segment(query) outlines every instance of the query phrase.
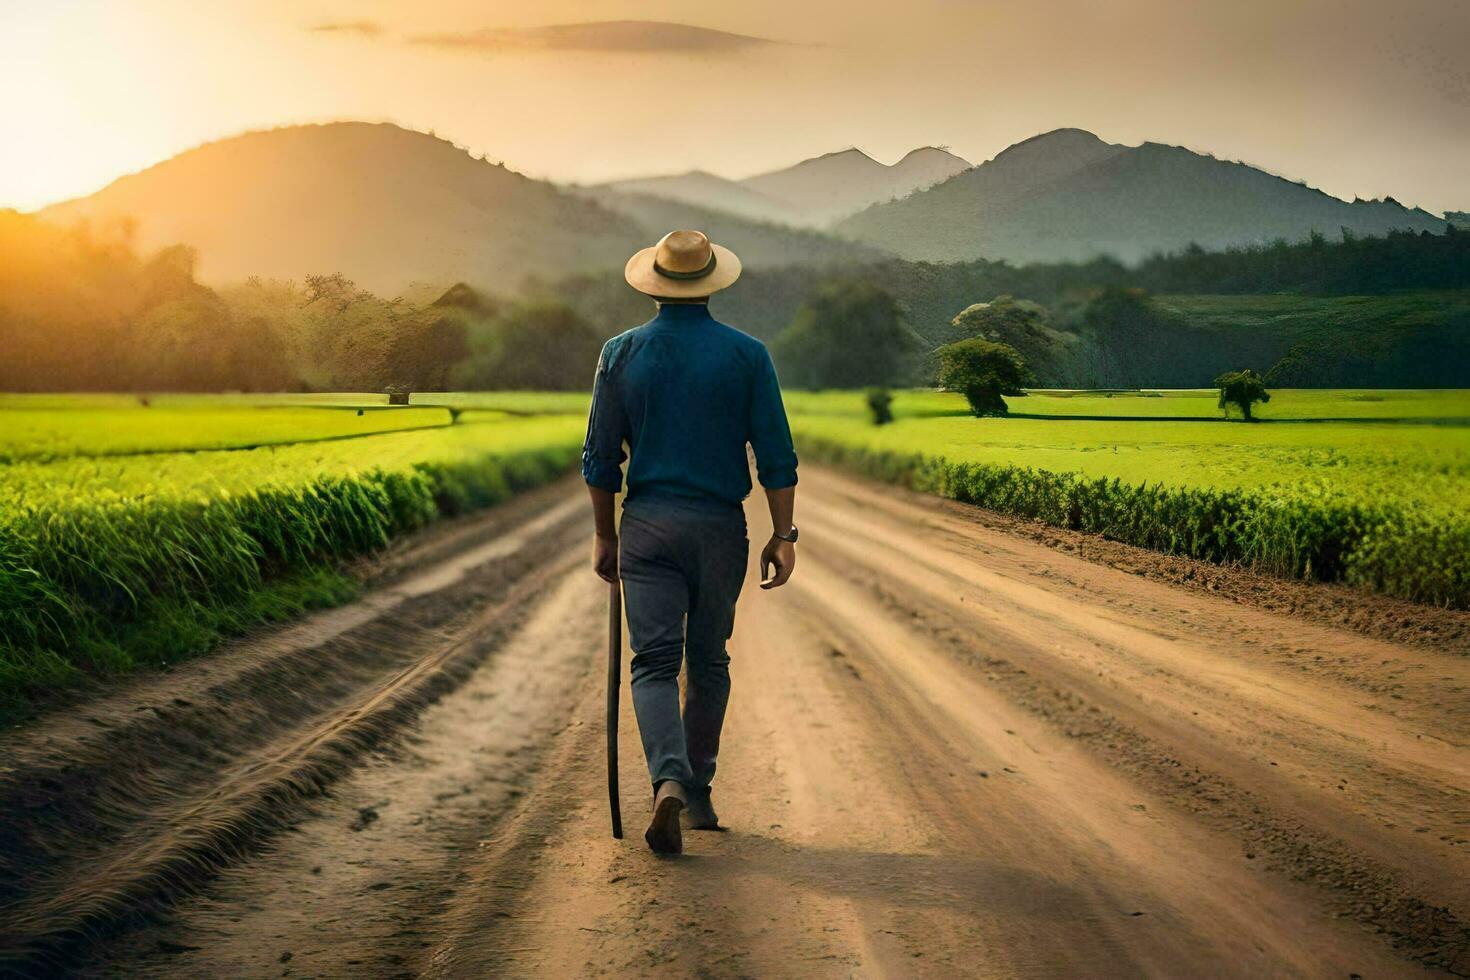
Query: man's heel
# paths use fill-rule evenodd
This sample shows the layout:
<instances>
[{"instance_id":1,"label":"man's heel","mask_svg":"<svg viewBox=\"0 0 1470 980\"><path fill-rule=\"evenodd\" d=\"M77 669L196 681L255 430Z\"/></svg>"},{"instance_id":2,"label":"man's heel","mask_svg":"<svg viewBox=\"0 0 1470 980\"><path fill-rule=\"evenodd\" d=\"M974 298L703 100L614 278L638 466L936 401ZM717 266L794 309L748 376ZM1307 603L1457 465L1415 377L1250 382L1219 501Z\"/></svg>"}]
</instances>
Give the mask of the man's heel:
<instances>
[{"instance_id":1,"label":"man's heel","mask_svg":"<svg viewBox=\"0 0 1470 980\"><path fill-rule=\"evenodd\" d=\"M645 840L652 851L661 854L682 854L682 834L680 824L680 815L685 805L682 796L682 788L666 780L660 787L655 799L653 816L645 835Z\"/></svg>"}]
</instances>

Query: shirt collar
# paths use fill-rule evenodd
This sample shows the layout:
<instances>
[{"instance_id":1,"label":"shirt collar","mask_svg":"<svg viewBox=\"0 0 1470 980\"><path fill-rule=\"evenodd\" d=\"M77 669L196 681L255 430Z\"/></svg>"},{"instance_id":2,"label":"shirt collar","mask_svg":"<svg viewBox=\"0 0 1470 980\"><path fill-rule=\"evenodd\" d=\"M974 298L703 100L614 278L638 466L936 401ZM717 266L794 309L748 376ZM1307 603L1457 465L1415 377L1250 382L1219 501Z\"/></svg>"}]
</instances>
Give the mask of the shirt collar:
<instances>
[{"instance_id":1,"label":"shirt collar","mask_svg":"<svg viewBox=\"0 0 1470 980\"><path fill-rule=\"evenodd\" d=\"M707 304L664 304L659 307L656 319L676 321L703 320L711 319Z\"/></svg>"}]
</instances>

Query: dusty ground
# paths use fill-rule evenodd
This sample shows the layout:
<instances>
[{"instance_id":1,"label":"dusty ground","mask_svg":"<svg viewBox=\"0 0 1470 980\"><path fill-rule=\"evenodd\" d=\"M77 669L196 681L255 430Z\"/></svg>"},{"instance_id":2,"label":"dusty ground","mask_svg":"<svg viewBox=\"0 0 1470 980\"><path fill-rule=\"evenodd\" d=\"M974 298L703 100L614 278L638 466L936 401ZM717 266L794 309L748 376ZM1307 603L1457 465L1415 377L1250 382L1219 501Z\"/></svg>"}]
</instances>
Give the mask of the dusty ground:
<instances>
[{"instance_id":1,"label":"dusty ground","mask_svg":"<svg viewBox=\"0 0 1470 980\"><path fill-rule=\"evenodd\" d=\"M388 613L338 612L332 662L352 667L353 685L316 691L278 730L242 720L239 753L211 765L147 850L223 819L215 803L270 760L275 771L300 772L320 754L313 738L353 731L388 695L404 704L370 740L354 740L298 792L267 797L277 820L173 883L149 920L90 927L56 946L72 971L98 976L785 976L1246 975L1375 976L1470 971L1470 660L1405 621L1406 640L1386 638L1375 612L1342 624L1219 597L1169 571L1147 577L1063 551L959 507L812 470L802 473L800 565L788 589L745 593L731 653L735 687L715 797L728 832L687 834L683 858L655 859L640 842L649 799L625 685L621 747L626 841L610 840L602 766L604 587L586 571L584 531L568 484L520 507L542 514L537 534L515 534L525 517L443 533L384 586L419 602L376 600ZM58 858L25 901L61 922L86 903L89 879ZM38 766L48 751L80 756L91 742L59 723L12 748ZM200 669L158 682L153 697L185 685L196 702L237 689ZM102 824L101 860L140 853L137 836ZM1463 616L1434 613L1429 629L1465 636ZM103 707L97 724L142 741ZM443 661L448 679L430 685L421 663Z\"/></svg>"}]
</instances>

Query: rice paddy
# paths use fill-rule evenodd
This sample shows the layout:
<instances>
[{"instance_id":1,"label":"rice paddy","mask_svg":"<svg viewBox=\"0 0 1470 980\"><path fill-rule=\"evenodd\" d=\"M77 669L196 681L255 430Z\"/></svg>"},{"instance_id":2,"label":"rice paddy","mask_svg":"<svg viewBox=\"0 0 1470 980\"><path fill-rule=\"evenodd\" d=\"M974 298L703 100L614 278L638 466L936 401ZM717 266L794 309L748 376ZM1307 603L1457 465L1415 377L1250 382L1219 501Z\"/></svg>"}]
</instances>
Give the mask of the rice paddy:
<instances>
[{"instance_id":1,"label":"rice paddy","mask_svg":"<svg viewBox=\"0 0 1470 980\"><path fill-rule=\"evenodd\" d=\"M175 663L254 625L344 601L358 588L343 564L439 517L494 503L571 469L580 449L588 398L584 392L491 392L418 395L408 407L388 407L382 395L0 396L0 716L22 714L31 698L102 676ZM969 502L1178 554L1249 565L1274 574L1348 582L1424 602L1466 607L1470 594L1470 391L1275 391L1258 424L1223 421L1212 391L1035 392L1011 400L1012 418L973 419L958 395L925 390L896 392L891 425L871 425L861 392L787 392L792 427L804 459L822 459Z\"/></svg>"},{"instance_id":2,"label":"rice paddy","mask_svg":"<svg viewBox=\"0 0 1470 980\"><path fill-rule=\"evenodd\" d=\"M418 407L389 409L372 396L326 399L320 405L290 398L152 399L10 397L0 401L0 705L0 717L21 714L32 699L97 677L178 662L254 625L344 601L357 590L342 564L440 516L492 504L567 471L579 453L583 424L581 417Z\"/></svg>"},{"instance_id":3,"label":"rice paddy","mask_svg":"<svg viewBox=\"0 0 1470 980\"><path fill-rule=\"evenodd\" d=\"M805 453L989 507L1163 551L1223 562L1239 562L1274 574L1349 582L1419 601L1466 607L1470 597L1470 391L1309 391L1279 390L1262 410L1263 423L1224 422L1212 392L1038 392L1007 400L1018 417L975 419L958 395L932 391L896 393L893 424L871 425L860 392L791 394L792 429Z\"/></svg>"}]
</instances>

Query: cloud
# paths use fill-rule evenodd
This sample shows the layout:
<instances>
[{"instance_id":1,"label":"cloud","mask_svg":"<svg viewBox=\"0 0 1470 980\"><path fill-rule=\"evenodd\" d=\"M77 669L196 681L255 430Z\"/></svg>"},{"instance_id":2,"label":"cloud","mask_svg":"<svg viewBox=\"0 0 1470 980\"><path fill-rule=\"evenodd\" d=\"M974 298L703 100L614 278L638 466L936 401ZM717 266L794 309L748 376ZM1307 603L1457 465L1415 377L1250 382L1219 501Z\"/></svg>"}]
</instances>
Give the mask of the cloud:
<instances>
[{"instance_id":1,"label":"cloud","mask_svg":"<svg viewBox=\"0 0 1470 980\"><path fill-rule=\"evenodd\" d=\"M313 33L353 35L366 38L375 38L383 33L383 27L376 22L365 20L344 22L330 22L313 25L307 29Z\"/></svg>"},{"instance_id":2,"label":"cloud","mask_svg":"<svg viewBox=\"0 0 1470 980\"><path fill-rule=\"evenodd\" d=\"M490 28L473 31L411 36L409 43L451 50L469 50L493 53L519 51L562 51L640 53L724 53L753 48L782 45L786 42L684 24L652 21L622 20L551 25L531 28Z\"/></svg>"}]
</instances>

